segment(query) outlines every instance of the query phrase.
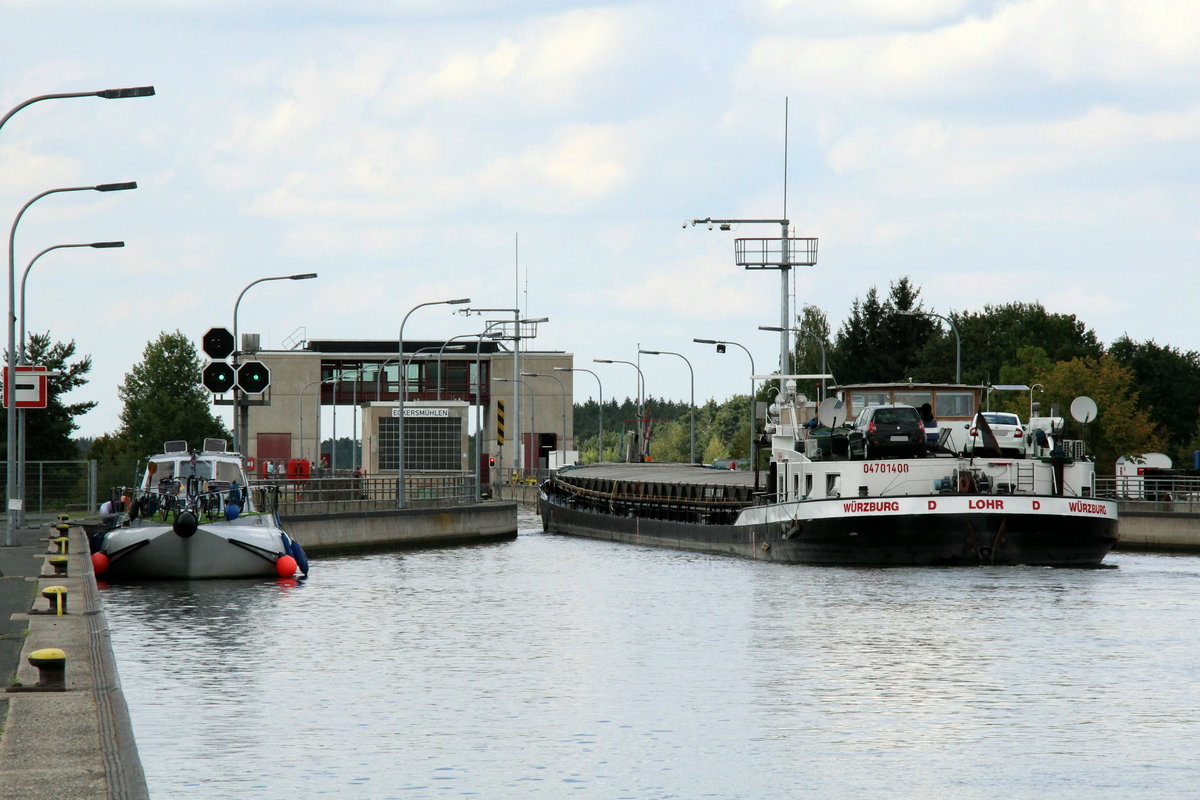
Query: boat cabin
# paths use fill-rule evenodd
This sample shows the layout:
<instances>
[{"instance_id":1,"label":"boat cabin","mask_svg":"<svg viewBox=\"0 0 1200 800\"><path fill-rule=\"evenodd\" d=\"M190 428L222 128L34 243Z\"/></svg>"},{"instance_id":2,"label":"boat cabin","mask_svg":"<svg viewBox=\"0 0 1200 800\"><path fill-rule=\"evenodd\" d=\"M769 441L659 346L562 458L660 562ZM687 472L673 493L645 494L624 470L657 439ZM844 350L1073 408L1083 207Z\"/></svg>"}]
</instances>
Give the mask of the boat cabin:
<instances>
[{"instance_id":1,"label":"boat cabin","mask_svg":"<svg viewBox=\"0 0 1200 800\"><path fill-rule=\"evenodd\" d=\"M185 482L190 478L227 485L236 481L243 485L245 481L238 455L227 452L226 441L219 439L205 439L204 450L194 455L188 449L186 440L165 442L164 452L150 457L140 485L143 491L150 491L169 482Z\"/></svg>"},{"instance_id":2,"label":"boat cabin","mask_svg":"<svg viewBox=\"0 0 1200 800\"><path fill-rule=\"evenodd\" d=\"M907 404L919 409L927 402L931 407L934 417L938 420L970 422L976 411L982 407L982 399L988 387L974 385L921 383L905 382L843 385L835 387L837 394L846 405L848 418L854 418L865 406L888 404Z\"/></svg>"}]
</instances>

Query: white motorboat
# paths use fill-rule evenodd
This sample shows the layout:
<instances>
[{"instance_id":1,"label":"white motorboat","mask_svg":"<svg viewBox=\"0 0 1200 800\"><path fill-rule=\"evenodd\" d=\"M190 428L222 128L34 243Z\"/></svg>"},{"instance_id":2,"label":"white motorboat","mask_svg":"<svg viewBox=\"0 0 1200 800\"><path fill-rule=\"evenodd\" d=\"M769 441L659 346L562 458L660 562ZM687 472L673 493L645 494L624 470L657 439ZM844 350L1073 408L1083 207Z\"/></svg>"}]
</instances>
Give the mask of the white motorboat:
<instances>
[{"instance_id":1,"label":"white motorboat","mask_svg":"<svg viewBox=\"0 0 1200 800\"><path fill-rule=\"evenodd\" d=\"M229 452L223 439L205 439L201 451L190 451L185 441L166 442L163 453L149 457L136 489L124 491L124 512L110 518L114 526L93 538L93 562L96 574L104 579L185 579L307 575L308 565L302 548L282 529L277 513L278 487L263 487L250 492L240 454Z\"/></svg>"}]
</instances>

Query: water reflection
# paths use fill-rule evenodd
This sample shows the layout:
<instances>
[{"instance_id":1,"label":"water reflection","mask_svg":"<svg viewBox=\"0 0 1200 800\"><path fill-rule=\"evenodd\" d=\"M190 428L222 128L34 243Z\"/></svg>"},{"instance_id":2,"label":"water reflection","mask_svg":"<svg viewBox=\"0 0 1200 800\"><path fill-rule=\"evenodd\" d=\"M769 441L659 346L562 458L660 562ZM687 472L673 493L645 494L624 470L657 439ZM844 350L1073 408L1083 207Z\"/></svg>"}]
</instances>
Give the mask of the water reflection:
<instances>
[{"instance_id":1,"label":"water reflection","mask_svg":"<svg viewBox=\"0 0 1200 800\"><path fill-rule=\"evenodd\" d=\"M486 546L324 560L314 565L313 579L288 588L269 582L224 582L109 588L103 595L153 797L500 797L1021 797L1122 797L1132 794L1185 795L1199 777L1188 752L1200 731L1193 695L1200 651L1196 611L1186 599L1200 572L1194 559L1117 555L1121 570L848 570L792 567L542 535L532 525L516 541Z\"/></svg>"}]
</instances>

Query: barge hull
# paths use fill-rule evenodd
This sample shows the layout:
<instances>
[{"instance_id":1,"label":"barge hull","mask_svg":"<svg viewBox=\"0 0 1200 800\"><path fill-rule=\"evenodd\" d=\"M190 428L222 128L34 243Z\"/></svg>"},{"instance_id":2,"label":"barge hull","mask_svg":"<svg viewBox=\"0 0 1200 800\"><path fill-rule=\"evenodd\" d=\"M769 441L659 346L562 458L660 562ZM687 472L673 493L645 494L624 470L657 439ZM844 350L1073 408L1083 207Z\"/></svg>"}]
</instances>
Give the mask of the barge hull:
<instances>
[{"instance_id":1,"label":"barge hull","mask_svg":"<svg viewBox=\"0 0 1200 800\"><path fill-rule=\"evenodd\" d=\"M749 524L710 524L611 514L574 506L542 493L538 501L545 531L625 543L727 555L780 563L870 566L949 566L1016 565L1068 567L1097 567L1118 539L1115 518L1030 513L1026 514L965 513L876 516L861 515L763 520Z\"/></svg>"}]
</instances>

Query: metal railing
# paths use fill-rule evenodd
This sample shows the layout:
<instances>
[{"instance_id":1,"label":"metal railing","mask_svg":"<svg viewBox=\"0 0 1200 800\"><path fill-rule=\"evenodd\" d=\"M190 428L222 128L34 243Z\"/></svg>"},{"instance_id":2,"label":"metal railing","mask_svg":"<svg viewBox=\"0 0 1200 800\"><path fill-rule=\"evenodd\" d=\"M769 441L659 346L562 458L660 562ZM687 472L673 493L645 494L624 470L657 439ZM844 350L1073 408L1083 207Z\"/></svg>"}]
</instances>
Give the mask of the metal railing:
<instances>
[{"instance_id":1,"label":"metal railing","mask_svg":"<svg viewBox=\"0 0 1200 800\"><path fill-rule=\"evenodd\" d=\"M268 486L278 490L278 507L280 515L395 509L397 501L397 476L355 476L351 474L340 474L336 476L293 480L282 477L251 482L251 489L255 491ZM405 472L405 498L408 507L430 507L471 504L476 500L475 479L472 473L411 473Z\"/></svg>"},{"instance_id":2,"label":"metal railing","mask_svg":"<svg viewBox=\"0 0 1200 800\"><path fill-rule=\"evenodd\" d=\"M1200 477L1096 477L1095 484L1097 496L1117 500L1131 510L1188 513L1200 513Z\"/></svg>"},{"instance_id":3,"label":"metal railing","mask_svg":"<svg viewBox=\"0 0 1200 800\"><path fill-rule=\"evenodd\" d=\"M510 484L525 485L538 485L551 476L552 471L548 469L536 469L532 470L507 468L503 469L492 468L491 473L491 480L493 484L506 485Z\"/></svg>"}]
</instances>

